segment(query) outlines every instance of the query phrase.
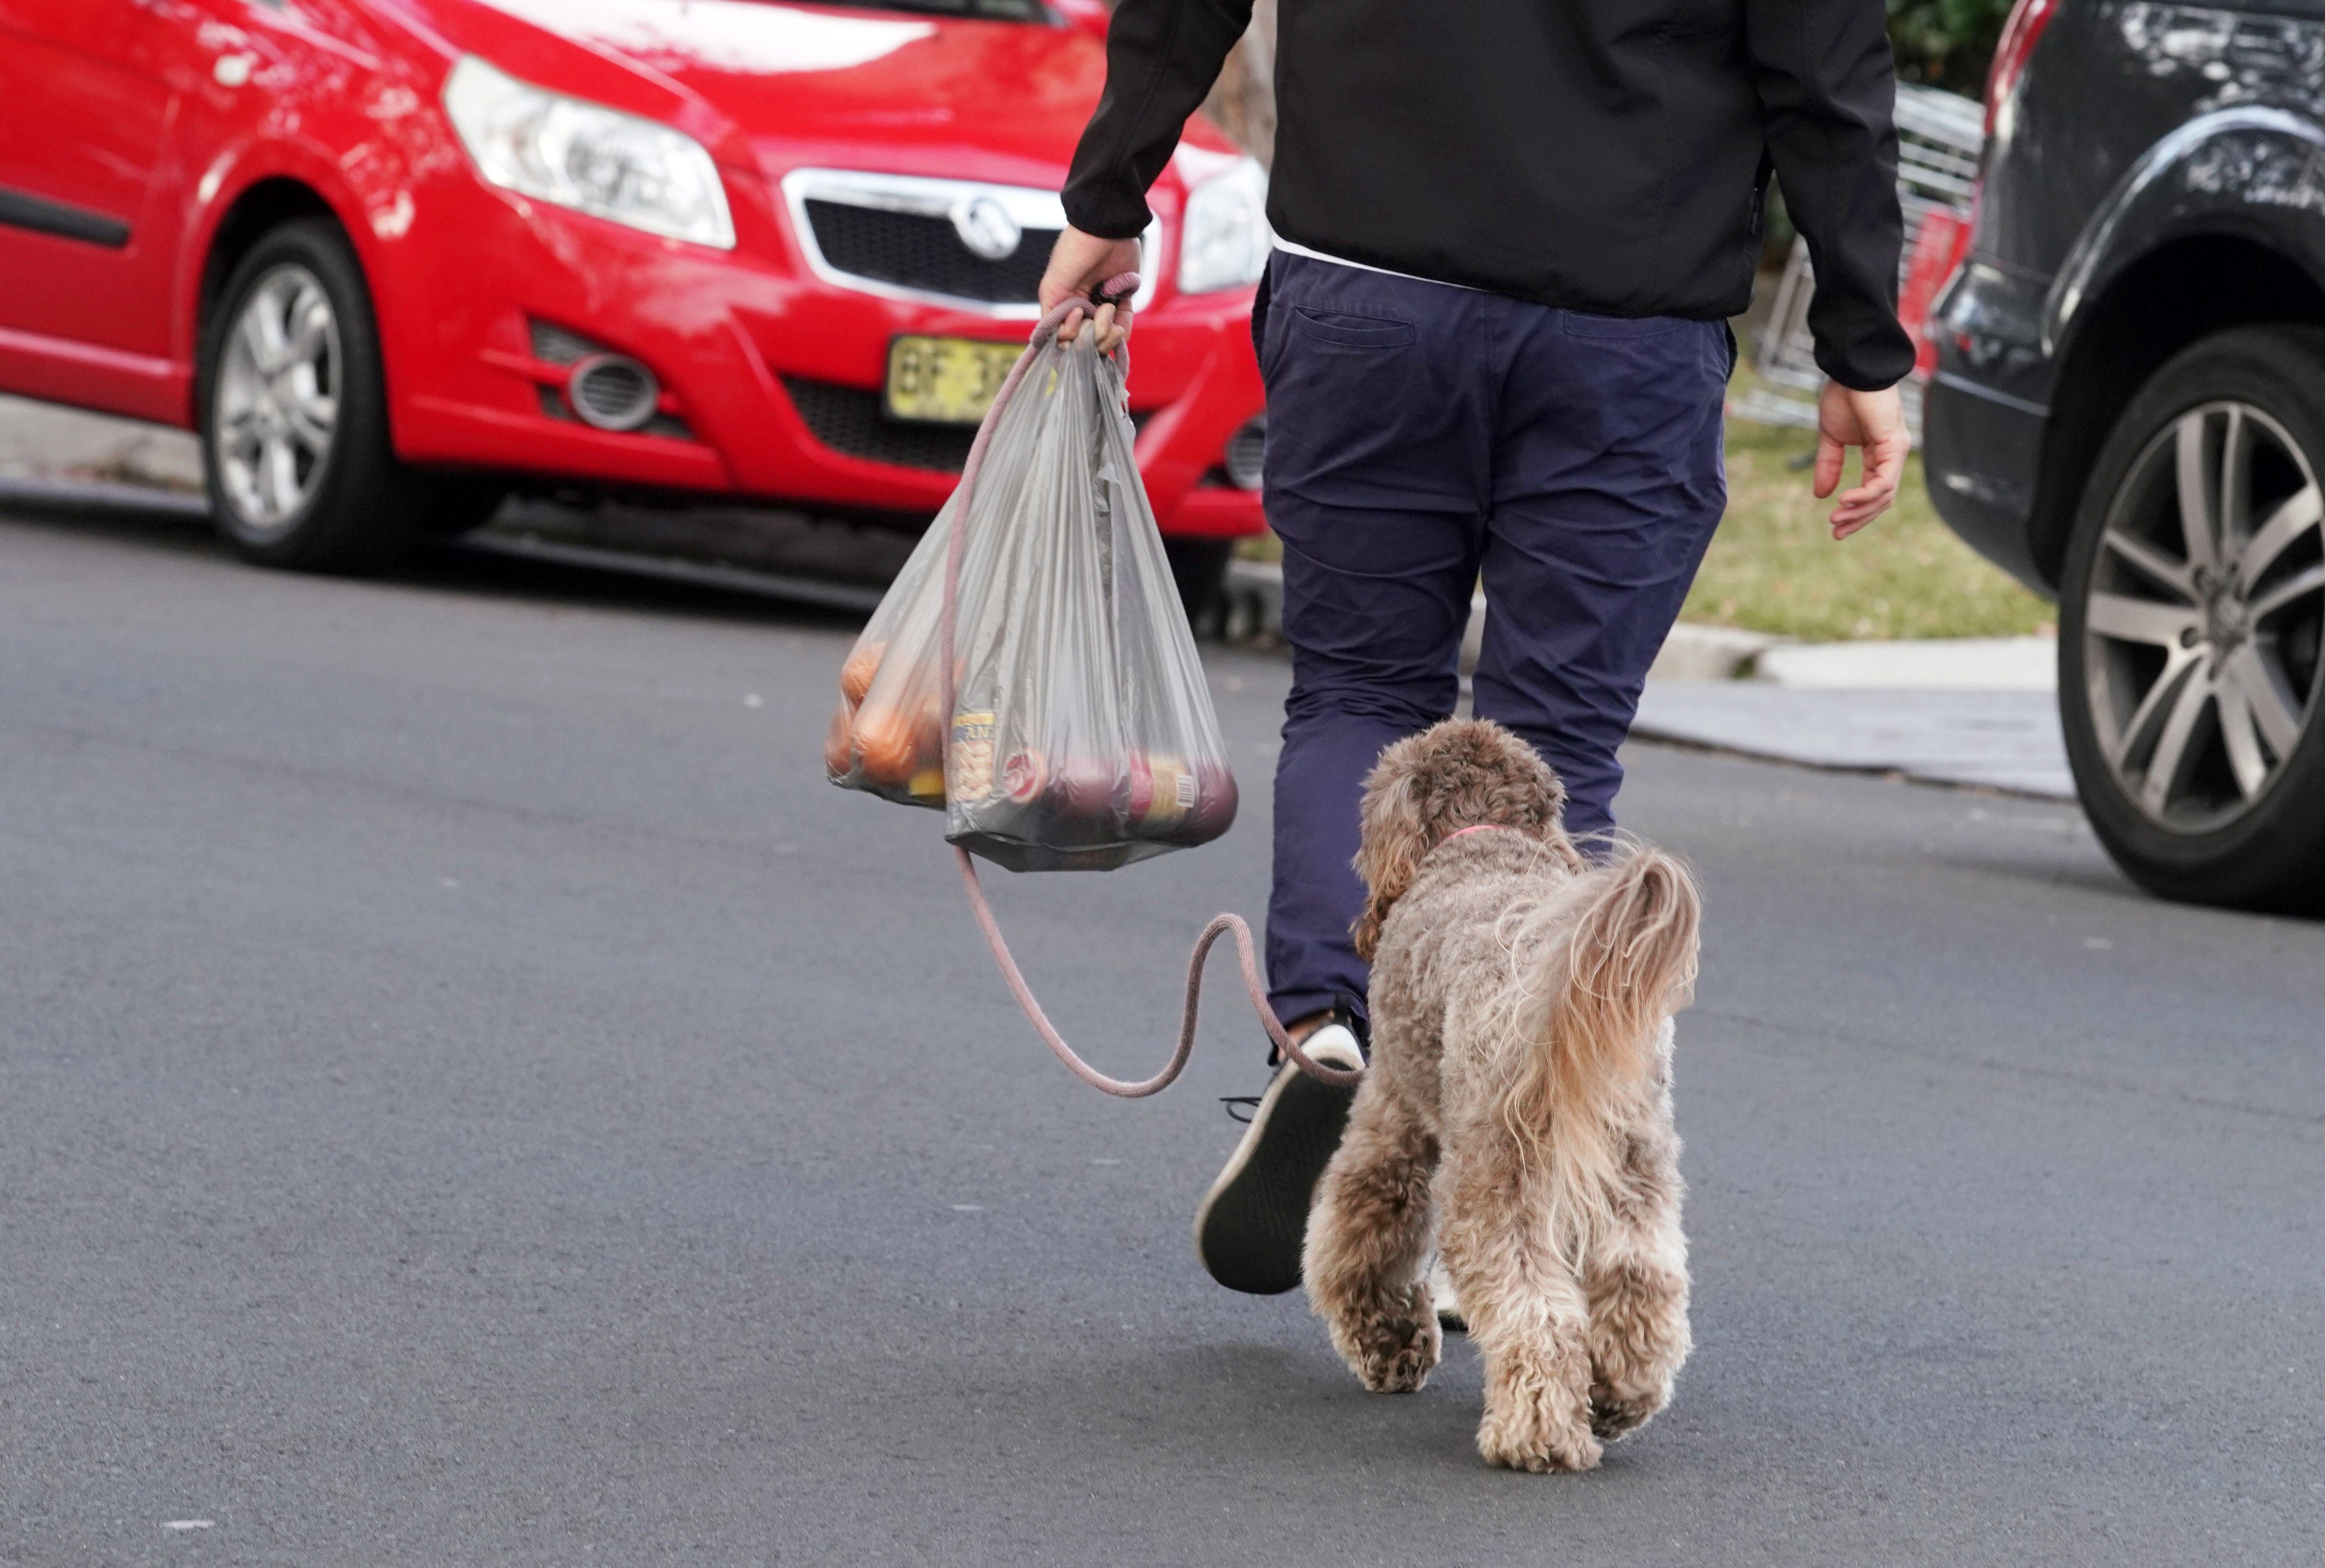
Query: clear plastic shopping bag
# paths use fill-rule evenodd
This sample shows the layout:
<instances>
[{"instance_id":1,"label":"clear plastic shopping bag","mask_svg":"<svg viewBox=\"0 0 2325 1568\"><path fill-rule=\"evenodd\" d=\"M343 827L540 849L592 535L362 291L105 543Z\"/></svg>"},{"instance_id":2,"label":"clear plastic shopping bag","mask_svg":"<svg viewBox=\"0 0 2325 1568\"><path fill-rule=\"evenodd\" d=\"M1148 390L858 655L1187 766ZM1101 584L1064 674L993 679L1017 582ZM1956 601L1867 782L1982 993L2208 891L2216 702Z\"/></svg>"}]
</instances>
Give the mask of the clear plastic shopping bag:
<instances>
[{"instance_id":1,"label":"clear plastic shopping bag","mask_svg":"<svg viewBox=\"0 0 2325 1568\"><path fill-rule=\"evenodd\" d=\"M1108 869L1218 837L1232 824L1238 798L1207 687L1135 462L1120 363L1096 352L1093 331L1069 345L1040 344L1014 394L998 407L969 498L955 597L954 701L947 713L940 644L949 548L964 498L959 491L932 524L849 653L825 753L832 781L898 801L944 808L949 840L1011 870Z\"/></svg>"}]
</instances>

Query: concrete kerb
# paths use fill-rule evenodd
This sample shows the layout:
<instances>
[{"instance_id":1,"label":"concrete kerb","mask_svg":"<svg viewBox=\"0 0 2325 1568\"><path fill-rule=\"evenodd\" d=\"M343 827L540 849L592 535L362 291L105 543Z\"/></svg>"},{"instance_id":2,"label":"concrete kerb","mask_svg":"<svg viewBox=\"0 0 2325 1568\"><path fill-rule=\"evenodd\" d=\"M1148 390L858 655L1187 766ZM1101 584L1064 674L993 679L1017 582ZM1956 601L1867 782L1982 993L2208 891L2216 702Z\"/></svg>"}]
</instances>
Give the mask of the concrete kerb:
<instances>
[{"instance_id":1,"label":"concrete kerb","mask_svg":"<svg viewBox=\"0 0 2325 1568\"><path fill-rule=\"evenodd\" d=\"M2055 642L2048 637L1806 643L1740 630L1684 623L1675 626L1652 669L1634 729L1638 737L1832 770L1859 772L2053 799L2074 797L2055 706ZM1236 561L1229 571L1227 635L1246 642L1281 637L1281 570L1270 563ZM1478 656L1486 614L1482 595L1474 600L1461 654L1464 693Z\"/></svg>"},{"instance_id":2,"label":"concrete kerb","mask_svg":"<svg viewBox=\"0 0 2325 1568\"><path fill-rule=\"evenodd\" d=\"M12 396L0 395L0 477L40 482L84 482L134 491L145 488L199 494L204 486L199 444L190 432Z\"/></svg>"},{"instance_id":3,"label":"concrete kerb","mask_svg":"<svg viewBox=\"0 0 2325 1568\"><path fill-rule=\"evenodd\" d=\"M1732 628L1682 623L1674 627L1651 673L1651 678L1727 679L1749 678L1756 673L1756 662L1764 652L1783 644L1786 640ZM1281 567L1273 563L1238 559L1230 562L1224 588L1226 605L1221 632L1229 641L1280 641L1283 597ZM1461 671L1465 678L1474 671L1480 652L1487 605L1482 594L1474 597L1463 642Z\"/></svg>"},{"instance_id":4,"label":"concrete kerb","mask_svg":"<svg viewBox=\"0 0 2325 1568\"><path fill-rule=\"evenodd\" d=\"M1760 633L1683 622L1674 627L1651 672L1651 678L1731 679L1754 676L1760 655L1785 641ZM1270 642L1280 640L1283 595L1281 568L1273 563L1237 559L1230 563L1225 589L1227 604L1222 631L1228 641ZM1473 673L1479 655L1486 616L1486 601L1481 594L1474 597L1463 642L1461 669L1464 679Z\"/></svg>"}]
</instances>

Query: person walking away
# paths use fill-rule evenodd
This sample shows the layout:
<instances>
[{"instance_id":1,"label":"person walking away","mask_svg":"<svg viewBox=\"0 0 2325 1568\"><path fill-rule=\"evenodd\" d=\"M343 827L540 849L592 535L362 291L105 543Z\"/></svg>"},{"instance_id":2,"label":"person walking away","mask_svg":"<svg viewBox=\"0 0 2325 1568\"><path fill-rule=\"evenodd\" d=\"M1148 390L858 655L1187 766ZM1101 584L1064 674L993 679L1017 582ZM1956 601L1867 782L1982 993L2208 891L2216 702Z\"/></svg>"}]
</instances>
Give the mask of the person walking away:
<instances>
[{"instance_id":1,"label":"person walking away","mask_svg":"<svg viewBox=\"0 0 2325 1568\"><path fill-rule=\"evenodd\" d=\"M1863 448L1861 482L1839 495L1830 530L1844 539L1890 506L1908 448L1896 388L1915 357L1894 311L1901 243L1892 62L1881 0L1476 0L1453 7L1370 0L1280 0L1276 73L1279 120L1267 216L1279 239L1252 311L1266 396L1265 512L1283 546L1283 629L1294 670L1275 779L1274 868L1265 949L1273 1005L1315 1058L1353 1067L1366 1047L1366 972L1348 935L1363 895L1353 868L1360 784L1384 747L1451 715L1472 589L1481 577L1489 610L1473 687L1475 712L1525 736L1565 781L1567 826L1577 837L1610 832L1625 741L1647 669L1670 630L1726 503L1721 412L1737 347L1725 322L1750 302L1772 170L1810 249L1817 282L1809 320L1825 375L1813 491L1833 495L1848 447ZM1121 0L1108 29L1107 83L1062 191L1067 217L1040 291L1045 309L1138 265L1148 189L1249 21L1250 0ZM1198 1254L1221 1285L1264 1295L1296 1286L1308 1204L1353 1098L1283 1065L1197 1217ZM1108 348L1131 329L1127 309L1093 301L1089 324Z\"/></svg>"}]
</instances>

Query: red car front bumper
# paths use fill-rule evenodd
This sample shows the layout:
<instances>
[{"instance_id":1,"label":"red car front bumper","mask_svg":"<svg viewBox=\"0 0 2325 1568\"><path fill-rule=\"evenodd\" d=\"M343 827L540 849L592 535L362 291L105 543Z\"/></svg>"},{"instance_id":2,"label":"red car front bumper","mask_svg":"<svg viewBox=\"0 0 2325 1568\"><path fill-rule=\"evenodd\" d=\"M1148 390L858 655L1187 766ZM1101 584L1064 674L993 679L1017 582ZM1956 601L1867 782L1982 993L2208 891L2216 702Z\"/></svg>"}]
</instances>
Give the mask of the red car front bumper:
<instances>
[{"instance_id":1,"label":"red car front bumper","mask_svg":"<svg viewBox=\"0 0 2325 1568\"><path fill-rule=\"evenodd\" d=\"M1027 323L835 285L809 270L772 182L727 171L739 244L731 253L667 240L496 191L457 166L423 183L408 231L387 246L373 281L385 348L396 448L409 461L718 493L859 512L927 517L950 494L971 432L965 427L905 425L885 419L881 392L892 338L915 333L1022 342ZM1227 482L1222 464L1228 439L1262 410L1264 397L1248 332L1251 289L1181 296L1165 285L1135 321L1130 395L1143 475L1162 530L1186 538L1256 533L1264 526L1258 494ZM649 367L663 387L660 413L641 433L604 431L575 420L561 393L576 345L630 355Z\"/></svg>"}]
</instances>

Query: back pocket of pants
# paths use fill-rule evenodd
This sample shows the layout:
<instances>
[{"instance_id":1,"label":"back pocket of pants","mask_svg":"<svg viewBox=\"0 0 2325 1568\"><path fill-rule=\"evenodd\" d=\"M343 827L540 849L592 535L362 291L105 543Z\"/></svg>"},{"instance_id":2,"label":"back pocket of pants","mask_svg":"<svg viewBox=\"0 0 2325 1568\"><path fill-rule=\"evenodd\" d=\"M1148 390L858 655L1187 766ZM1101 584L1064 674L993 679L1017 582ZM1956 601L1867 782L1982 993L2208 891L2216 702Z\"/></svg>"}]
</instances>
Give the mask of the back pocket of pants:
<instances>
[{"instance_id":1,"label":"back pocket of pants","mask_svg":"<svg viewBox=\"0 0 2325 1568\"><path fill-rule=\"evenodd\" d=\"M1348 348L1386 349L1413 343L1418 334L1411 322L1386 317L1320 309L1301 306L1292 308L1292 326L1305 336Z\"/></svg>"}]
</instances>

